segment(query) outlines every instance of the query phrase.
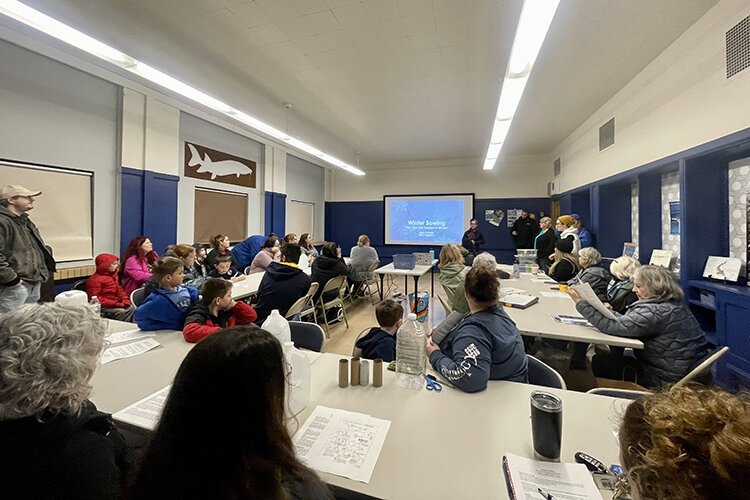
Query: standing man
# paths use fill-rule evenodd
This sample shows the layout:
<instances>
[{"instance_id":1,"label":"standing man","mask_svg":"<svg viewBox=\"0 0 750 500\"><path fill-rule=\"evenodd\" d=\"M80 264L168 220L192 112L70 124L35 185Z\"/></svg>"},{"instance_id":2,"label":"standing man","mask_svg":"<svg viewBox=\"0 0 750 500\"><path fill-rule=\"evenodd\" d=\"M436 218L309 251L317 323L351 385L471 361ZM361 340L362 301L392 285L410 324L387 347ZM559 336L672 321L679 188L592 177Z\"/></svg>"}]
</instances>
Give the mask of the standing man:
<instances>
[{"instance_id":1,"label":"standing man","mask_svg":"<svg viewBox=\"0 0 750 500\"><path fill-rule=\"evenodd\" d=\"M17 185L7 185L0 188L0 313L12 311L27 303L37 302L40 297L40 287L55 270L55 261L50 251L46 248L37 228L26 213L33 209L34 198L42 194Z\"/></svg>"},{"instance_id":2,"label":"standing man","mask_svg":"<svg viewBox=\"0 0 750 500\"><path fill-rule=\"evenodd\" d=\"M529 249L533 248L534 241L539 229L536 220L529 217L529 212L523 208L521 211L521 215L513 224L511 233L516 249Z\"/></svg>"},{"instance_id":3,"label":"standing man","mask_svg":"<svg viewBox=\"0 0 750 500\"><path fill-rule=\"evenodd\" d=\"M470 227L464 234L462 240L462 246L472 255L478 255L481 251L481 245L485 243L485 240L482 234L478 229L478 224L477 219L473 218L470 221Z\"/></svg>"},{"instance_id":4,"label":"standing man","mask_svg":"<svg viewBox=\"0 0 750 500\"><path fill-rule=\"evenodd\" d=\"M575 213L570 215L574 220L574 226L578 231L578 235L580 242L581 248L589 247L593 247L594 244L593 239L593 235L582 225L582 221L580 215Z\"/></svg>"}]
</instances>

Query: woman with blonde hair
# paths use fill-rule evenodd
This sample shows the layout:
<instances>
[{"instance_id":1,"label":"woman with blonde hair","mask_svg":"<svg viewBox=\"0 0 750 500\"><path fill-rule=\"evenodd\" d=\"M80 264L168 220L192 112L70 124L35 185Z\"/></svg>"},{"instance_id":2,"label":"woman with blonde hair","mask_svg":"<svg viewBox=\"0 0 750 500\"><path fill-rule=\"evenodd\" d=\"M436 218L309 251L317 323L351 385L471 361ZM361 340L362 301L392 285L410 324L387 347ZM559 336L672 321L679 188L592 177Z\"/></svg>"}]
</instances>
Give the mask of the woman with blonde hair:
<instances>
[{"instance_id":1,"label":"woman with blonde hair","mask_svg":"<svg viewBox=\"0 0 750 500\"><path fill-rule=\"evenodd\" d=\"M639 261L629 256L621 256L614 260L610 266L610 272L613 279L607 284L606 297L606 302L609 303L612 309L620 314L624 314L628 306L639 299L633 290L634 285L633 280L635 272L641 265Z\"/></svg>"},{"instance_id":2,"label":"woman with blonde hair","mask_svg":"<svg viewBox=\"0 0 750 500\"><path fill-rule=\"evenodd\" d=\"M466 268L464 264L464 257L458 245L452 244L448 244L443 246L440 252L438 265L440 270L439 280L444 289L453 296L450 297L449 304L453 310L462 314L468 314L469 309L464 292L464 282L466 274Z\"/></svg>"},{"instance_id":3,"label":"woman with blonde hair","mask_svg":"<svg viewBox=\"0 0 750 500\"><path fill-rule=\"evenodd\" d=\"M552 229L552 218L544 216L539 220L540 231L535 238L533 248L537 250L537 261L542 271L546 272L549 267L551 259L554 253L554 246L558 238L557 237Z\"/></svg>"},{"instance_id":4,"label":"woman with blonde hair","mask_svg":"<svg viewBox=\"0 0 750 500\"><path fill-rule=\"evenodd\" d=\"M598 353L591 359L594 376L620 380L634 372L636 380L630 380L648 388L657 388L663 385L676 382L687 374L707 352L707 343L702 329L683 301L684 294L670 271L658 266L649 265L637 268L634 278L634 290L639 299L628 308L625 314L616 314L612 320L580 298L574 290L569 291L579 313L595 327L604 333L617 336L638 339L643 342L643 349L634 350L635 357L623 356L610 353Z\"/></svg>"},{"instance_id":5,"label":"woman with blonde hair","mask_svg":"<svg viewBox=\"0 0 750 500\"><path fill-rule=\"evenodd\" d=\"M646 395L630 404L625 412L619 433L621 460L626 472L626 487L634 498L670 498L712 500L738 500L748 498L746 479L750 466L750 402L747 394L733 395L716 388L686 386Z\"/></svg>"},{"instance_id":6,"label":"woman with blonde hair","mask_svg":"<svg viewBox=\"0 0 750 500\"><path fill-rule=\"evenodd\" d=\"M16 311L0 315L0 444L0 466L3 498L58 498L109 499L118 497L120 470L125 464L125 444L109 415L98 411L88 399L92 389L90 381L105 345L106 323L87 306L63 306L55 304L28 305Z\"/></svg>"},{"instance_id":7,"label":"woman with blonde hair","mask_svg":"<svg viewBox=\"0 0 750 500\"><path fill-rule=\"evenodd\" d=\"M580 250L578 256L578 260L581 270L574 279L574 283L588 283L601 301L607 301L606 291L611 278L610 272L605 269L602 265L602 257L599 251L592 247L585 247Z\"/></svg>"},{"instance_id":8,"label":"woman with blonde hair","mask_svg":"<svg viewBox=\"0 0 750 500\"><path fill-rule=\"evenodd\" d=\"M561 233L560 235L560 239L569 239L573 244L572 254L577 254L581 247L580 240L578 234L578 230L575 225L575 219L570 215L562 215L557 218L555 226L555 230Z\"/></svg>"},{"instance_id":9,"label":"woman with blonde hair","mask_svg":"<svg viewBox=\"0 0 750 500\"><path fill-rule=\"evenodd\" d=\"M358 237L357 245L351 248L350 253L350 270L348 282L352 286L351 293L356 294L359 290L367 277L367 273L372 265L379 262L379 257L377 252L374 248L370 246L370 239L365 233Z\"/></svg>"},{"instance_id":10,"label":"woman with blonde hair","mask_svg":"<svg viewBox=\"0 0 750 500\"><path fill-rule=\"evenodd\" d=\"M547 271L548 276L552 279L560 283L565 283L574 278L579 271L580 267L577 257L571 253L573 250L573 244L571 240L566 238L560 240L555 243L554 261Z\"/></svg>"}]
</instances>

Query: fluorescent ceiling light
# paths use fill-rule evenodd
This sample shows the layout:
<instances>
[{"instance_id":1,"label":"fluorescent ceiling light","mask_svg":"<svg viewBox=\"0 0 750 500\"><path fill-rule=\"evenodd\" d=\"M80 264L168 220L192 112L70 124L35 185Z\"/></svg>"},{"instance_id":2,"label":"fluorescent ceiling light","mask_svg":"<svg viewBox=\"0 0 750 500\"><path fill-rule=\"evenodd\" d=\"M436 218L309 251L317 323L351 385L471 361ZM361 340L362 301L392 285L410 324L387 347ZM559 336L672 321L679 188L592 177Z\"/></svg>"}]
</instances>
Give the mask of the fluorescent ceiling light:
<instances>
[{"instance_id":1,"label":"fluorescent ceiling light","mask_svg":"<svg viewBox=\"0 0 750 500\"><path fill-rule=\"evenodd\" d=\"M197 103L221 113L291 146L322 159L326 162L356 175L365 175L364 171L325 153L265 123L260 120L221 101L187 84L125 54L87 35L16 0L0 0L0 13L108 62L128 71Z\"/></svg>"},{"instance_id":2,"label":"fluorescent ceiling light","mask_svg":"<svg viewBox=\"0 0 750 500\"><path fill-rule=\"evenodd\" d=\"M493 169L512 122L533 66L558 6L560 0L525 0L523 6L516 32L508 66L502 86L495 120L483 168L487 170Z\"/></svg>"}]
</instances>

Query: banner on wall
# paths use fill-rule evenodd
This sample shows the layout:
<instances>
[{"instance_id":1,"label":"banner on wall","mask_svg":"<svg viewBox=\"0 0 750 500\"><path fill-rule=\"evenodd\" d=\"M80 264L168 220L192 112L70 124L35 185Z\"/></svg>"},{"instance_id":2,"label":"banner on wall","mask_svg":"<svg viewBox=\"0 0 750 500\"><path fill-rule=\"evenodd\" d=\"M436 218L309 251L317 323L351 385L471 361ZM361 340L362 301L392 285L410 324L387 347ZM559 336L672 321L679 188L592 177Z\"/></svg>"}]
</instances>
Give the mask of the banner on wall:
<instances>
[{"instance_id":1,"label":"banner on wall","mask_svg":"<svg viewBox=\"0 0 750 500\"><path fill-rule=\"evenodd\" d=\"M681 210L679 201L675 201L673 202L669 202L670 218L670 235L680 235L680 214Z\"/></svg>"},{"instance_id":2,"label":"banner on wall","mask_svg":"<svg viewBox=\"0 0 750 500\"><path fill-rule=\"evenodd\" d=\"M257 165L255 161L243 158L192 143L185 142L184 161L184 176L251 188L256 188L256 175Z\"/></svg>"},{"instance_id":3,"label":"banner on wall","mask_svg":"<svg viewBox=\"0 0 750 500\"><path fill-rule=\"evenodd\" d=\"M494 226L499 227L505 215L503 210L498 209L496 210L485 210L485 220Z\"/></svg>"}]
</instances>

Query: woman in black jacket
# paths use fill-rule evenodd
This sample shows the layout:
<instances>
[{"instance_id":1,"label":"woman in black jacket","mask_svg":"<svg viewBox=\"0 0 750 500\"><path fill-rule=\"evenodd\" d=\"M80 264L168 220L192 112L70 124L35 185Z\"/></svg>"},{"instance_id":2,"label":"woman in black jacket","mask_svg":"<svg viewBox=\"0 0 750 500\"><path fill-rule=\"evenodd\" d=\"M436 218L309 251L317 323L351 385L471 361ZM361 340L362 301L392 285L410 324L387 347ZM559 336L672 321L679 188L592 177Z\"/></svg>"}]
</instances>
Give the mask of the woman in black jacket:
<instances>
[{"instance_id":1,"label":"woman in black jacket","mask_svg":"<svg viewBox=\"0 0 750 500\"><path fill-rule=\"evenodd\" d=\"M580 269L577 257L572 255L573 243L570 239L562 239L555 243L554 261L547 272L547 275L552 279L560 283L566 283L577 275Z\"/></svg>"},{"instance_id":2,"label":"woman in black jacket","mask_svg":"<svg viewBox=\"0 0 750 500\"><path fill-rule=\"evenodd\" d=\"M349 269L342 258L338 257L337 244L333 242L324 242L322 249L322 253L312 262L311 269L311 281L319 283L319 287L314 297L315 302L319 298L325 285L330 279L343 275L348 275ZM334 299L338 294L337 289L326 293L322 300L326 301Z\"/></svg>"},{"instance_id":3,"label":"woman in black jacket","mask_svg":"<svg viewBox=\"0 0 750 500\"><path fill-rule=\"evenodd\" d=\"M121 469L125 469L125 444L109 415L98 411L88 399L91 390L90 381L104 346L106 323L87 306L65 306L54 304L40 304L27 306L0 316L0 444L0 495L4 498L48 498L113 499L118 497Z\"/></svg>"},{"instance_id":4,"label":"woman in black jacket","mask_svg":"<svg viewBox=\"0 0 750 500\"><path fill-rule=\"evenodd\" d=\"M546 273L550 266L551 262L550 257L554 254L557 237L552 227L552 219L549 217L544 217L539 220L540 232L535 238L534 243L534 247L537 251L537 261L541 270Z\"/></svg>"}]
</instances>

